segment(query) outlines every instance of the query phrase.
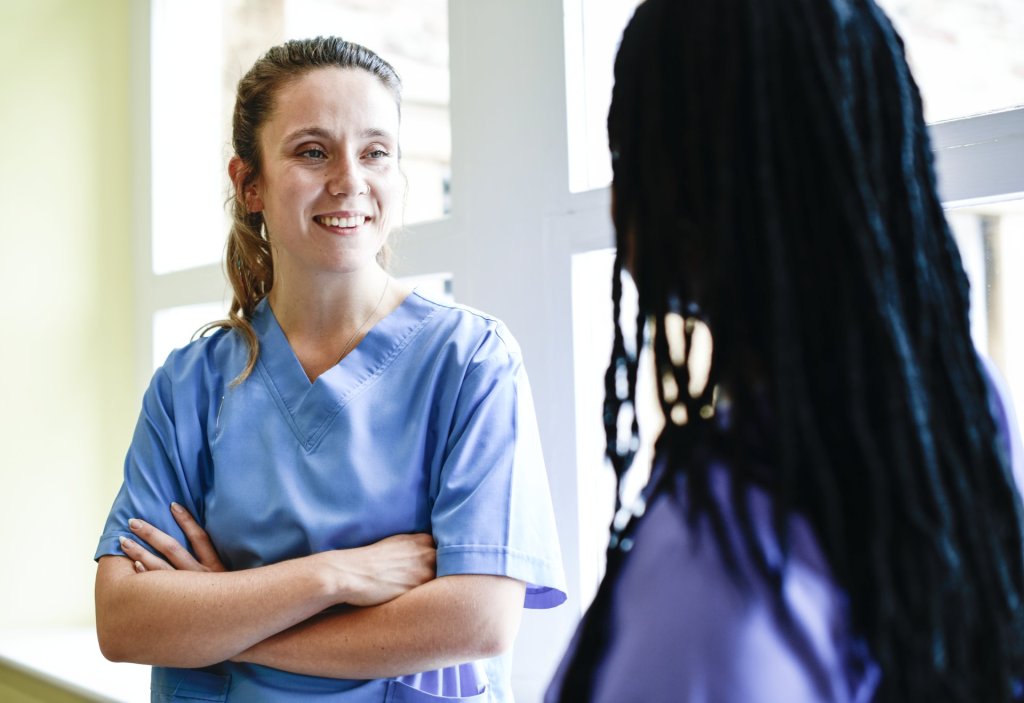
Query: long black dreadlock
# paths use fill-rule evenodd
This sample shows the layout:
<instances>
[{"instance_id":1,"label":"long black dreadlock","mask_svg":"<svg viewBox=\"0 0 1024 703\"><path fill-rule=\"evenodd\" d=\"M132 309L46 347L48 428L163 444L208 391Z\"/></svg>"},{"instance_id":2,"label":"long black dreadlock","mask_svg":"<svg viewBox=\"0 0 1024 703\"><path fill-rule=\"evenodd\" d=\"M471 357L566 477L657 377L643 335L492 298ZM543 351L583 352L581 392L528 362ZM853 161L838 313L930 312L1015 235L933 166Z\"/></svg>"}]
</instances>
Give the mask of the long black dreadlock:
<instances>
[{"instance_id":1,"label":"long black dreadlock","mask_svg":"<svg viewBox=\"0 0 1024 703\"><path fill-rule=\"evenodd\" d=\"M646 0L627 27L616 61L609 131L613 156L617 253L613 279L616 333L606 384L607 455L621 481L638 443L634 408L637 354L627 351L620 325L620 275L627 261L638 290L637 350L650 338L665 425L656 450L669 470L686 474L689 511L708 516L728 565L732 557L721 514L695 457L712 441L736 474L731 497L749 553L761 553L741 494L754 482L773 495L775 537L785 546L788 516L806 515L819 539L835 578L849 596L852 624L883 671L878 701L1010 701L1024 671L1024 571L1021 508L991 411L982 367L970 339L968 283L939 202L919 94L906 63L901 40L873 0ZM608 574L586 620L563 686L563 700L587 700L605 639L612 583L624 557L617 531L609 551ZM689 361L670 354L666 322L682 315L688 336L696 318L709 325L714 341L710 377L703 391L691 395ZM749 436L757 436L772 472L757 471ZM762 558L754 560L762 575L778 588L781 573ZM632 415L630 435L620 438L620 417ZM712 417L728 405L728 424Z\"/></svg>"}]
</instances>

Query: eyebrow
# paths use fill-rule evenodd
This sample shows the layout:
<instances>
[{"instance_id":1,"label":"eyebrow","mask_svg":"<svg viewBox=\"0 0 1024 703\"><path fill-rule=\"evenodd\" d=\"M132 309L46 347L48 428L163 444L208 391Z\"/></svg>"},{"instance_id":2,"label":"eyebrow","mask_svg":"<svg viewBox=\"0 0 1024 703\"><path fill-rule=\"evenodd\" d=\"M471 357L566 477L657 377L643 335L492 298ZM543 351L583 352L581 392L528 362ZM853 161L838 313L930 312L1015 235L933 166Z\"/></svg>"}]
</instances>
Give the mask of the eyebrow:
<instances>
[{"instance_id":1,"label":"eyebrow","mask_svg":"<svg viewBox=\"0 0 1024 703\"><path fill-rule=\"evenodd\" d=\"M287 135L284 142L289 144L297 140L305 138L311 138L320 139L326 141L332 141L333 135L327 130L320 127L305 127L297 130ZM360 133L359 137L364 139L371 138L381 138L394 141L394 136L388 131L378 128L369 128Z\"/></svg>"}]
</instances>

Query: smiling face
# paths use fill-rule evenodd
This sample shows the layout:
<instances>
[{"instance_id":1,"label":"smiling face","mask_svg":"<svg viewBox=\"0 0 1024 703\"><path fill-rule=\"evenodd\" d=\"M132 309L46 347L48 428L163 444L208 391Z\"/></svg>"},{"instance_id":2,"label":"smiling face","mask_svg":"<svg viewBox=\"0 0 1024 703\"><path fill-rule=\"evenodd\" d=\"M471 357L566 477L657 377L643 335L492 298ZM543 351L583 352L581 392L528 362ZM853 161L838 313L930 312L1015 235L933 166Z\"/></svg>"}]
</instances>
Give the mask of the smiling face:
<instances>
[{"instance_id":1,"label":"smiling face","mask_svg":"<svg viewBox=\"0 0 1024 703\"><path fill-rule=\"evenodd\" d=\"M405 181L398 164L399 111L394 96L378 79L363 69L329 67L312 70L281 87L275 97L273 114L260 130L259 141L263 164L262 171L244 195L249 211L263 213L273 254L275 273L308 275L354 272L372 263L387 238L393 219L401 205Z\"/></svg>"}]
</instances>

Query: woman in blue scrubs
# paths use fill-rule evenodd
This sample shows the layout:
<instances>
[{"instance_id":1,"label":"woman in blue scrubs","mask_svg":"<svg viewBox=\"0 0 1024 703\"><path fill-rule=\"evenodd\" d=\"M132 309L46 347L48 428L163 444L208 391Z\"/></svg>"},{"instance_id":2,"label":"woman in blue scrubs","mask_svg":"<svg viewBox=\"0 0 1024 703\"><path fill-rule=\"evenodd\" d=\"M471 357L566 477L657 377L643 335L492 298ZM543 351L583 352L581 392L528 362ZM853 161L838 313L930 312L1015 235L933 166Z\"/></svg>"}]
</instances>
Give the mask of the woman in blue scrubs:
<instances>
[{"instance_id":1,"label":"woman in blue scrubs","mask_svg":"<svg viewBox=\"0 0 1024 703\"><path fill-rule=\"evenodd\" d=\"M507 651L515 637L522 607L545 608L564 602L564 580L531 396L518 345L501 322L478 311L430 300L385 272L386 242L406 185L399 166L400 83L391 66L365 48L334 37L275 46L239 82L233 125L234 218L225 265L235 293L229 316L208 335L172 353L151 381L125 464L125 477L97 547L97 627L102 651L110 659L153 664L152 700L345 701L510 700Z\"/></svg>"}]
</instances>

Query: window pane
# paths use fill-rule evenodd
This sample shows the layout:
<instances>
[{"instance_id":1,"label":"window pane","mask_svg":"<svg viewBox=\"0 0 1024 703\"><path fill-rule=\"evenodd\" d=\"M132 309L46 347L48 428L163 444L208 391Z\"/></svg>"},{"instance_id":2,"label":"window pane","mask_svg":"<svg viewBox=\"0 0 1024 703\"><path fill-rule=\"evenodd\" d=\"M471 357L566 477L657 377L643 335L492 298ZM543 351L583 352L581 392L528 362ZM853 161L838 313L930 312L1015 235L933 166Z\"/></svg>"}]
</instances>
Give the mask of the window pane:
<instances>
[{"instance_id":1,"label":"window pane","mask_svg":"<svg viewBox=\"0 0 1024 703\"><path fill-rule=\"evenodd\" d=\"M605 458L605 432L603 423L604 377L611 355L613 336L611 285L614 251L609 249L573 255L572 278L575 403L580 541L581 607L585 608L592 599L603 574L605 553L614 505L614 473ZM638 372L637 402L641 435L641 448L623 488L623 505L630 505L648 479L654 440L661 429L662 422L648 354L643 354ZM626 326L636 315L636 293L627 275L623 287L623 330L629 346L635 333Z\"/></svg>"},{"instance_id":2,"label":"window pane","mask_svg":"<svg viewBox=\"0 0 1024 703\"><path fill-rule=\"evenodd\" d=\"M878 0L905 40L909 60L923 94L928 123L1024 105L1024 51L1020 49L1024 36L1024 3L1019 0L966 0L956 3L945 0ZM605 124L613 80L612 67L621 34L639 0L564 0L566 33L567 105L570 157L570 189L574 192L605 186L612 180Z\"/></svg>"},{"instance_id":3,"label":"window pane","mask_svg":"<svg viewBox=\"0 0 1024 703\"><path fill-rule=\"evenodd\" d=\"M152 265L157 274L216 262L220 259L229 222L222 203L228 192L225 170L226 152L219 107L223 99L220 80L222 60L220 49L222 25L220 4L206 0L155 0L152 6L151 119ZM185 37L190 50L180 50Z\"/></svg>"},{"instance_id":4,"label":"window pane","mask_svg":"<svg viewBox=\"0 0 1024 703\"><path fill-rule=\"evenodd\" d=\"M1024 105L1024 2L1016 0L878 0L878 4L889 14L905 42L909 61L922 92L927 122L934 122Z\"/></svg>"},{"instance_id":5,"label":"window pane","mask_svg":"<svg viewBox=\"0 0 1024 703\"><path fill-rule=\"evenodd\" d=\"M1024 417L1024 320L1019 313L1019 302L1024 300L1024 278L1019 274L1024 268L1024 199L998 203L958 208L947 212L947 218L957 238L972 287L972 329L977 347L992 359L1003 375L1012 396L1019 423Z\"/></svg>"},{"instance_id":6,"label":"window pane","mask_svg":"<svg viewBox=\"0 0 1024 703\"><path fill-rule=\"evenodd\" d=\"M438 302L452 304L456 302L453 293L452 275L448 273L437 273L402 277L398 280Z\"/></svg>"},{"instance_id":7,"label":"window pane","mask_svg":"<svg viewBox=\"0 0 1024 703\"><path fill-rule=\"evenodd\" d=\"M402 115L402 167L408 179L404 223L439 219L449 212L450 142L447 0L153 0L152 49L152 196L153 269L156 274L213 263L220 260L229 223L224 203L231 190L225 170L230 153L230 123L237 80L266 49L285 40L333 33L368 46L394 65L404 84Z\"/></svg>"},{"instance_id":8,"label":"window pane","mask_svg":"<svg viewBox=\"0 0 1024 703\"><path fill-rule=\"evenodd\" d=\"M574 348L576 440L578 483L581 591L581 608L585 608L594 596L603 571L604 555L614 499L614 476L604 457L604 428L602 422L602 406L604 394L603 376L612 349L611 275L614 252L609 250L574 255L572 265L573 330Z\"/></svg>"},{"instance_id":9,"label":"window pane","mask_svg":"<svg viewBox=\"0 0 1024 703\"><path fill-rule=\"evenodd\" d=\"M156 312L153 317L153 368L155 369L162 365L170 352L189 343L197 331L206 324L226 317L227 309L226 304L219 302L211 302L164 309Z\"/></svg>"},{"instance_id":10,"label":"window pane","mask_svg":"<svg viewBox=\"0 0 1024 703\"><path fill-rule=\"evenodd\" d=\"M574 192L603 187L610 183L612 174L608 146L606 120L611 97L614 59L623 31L640 0L565 0L567 113L569 141L570 189Z\"/></svg>"}]
</instances>

